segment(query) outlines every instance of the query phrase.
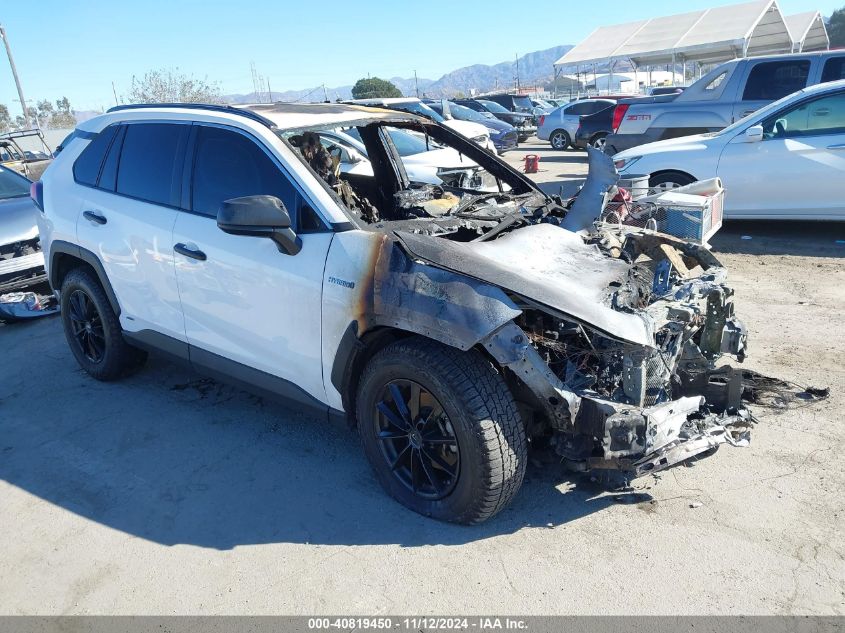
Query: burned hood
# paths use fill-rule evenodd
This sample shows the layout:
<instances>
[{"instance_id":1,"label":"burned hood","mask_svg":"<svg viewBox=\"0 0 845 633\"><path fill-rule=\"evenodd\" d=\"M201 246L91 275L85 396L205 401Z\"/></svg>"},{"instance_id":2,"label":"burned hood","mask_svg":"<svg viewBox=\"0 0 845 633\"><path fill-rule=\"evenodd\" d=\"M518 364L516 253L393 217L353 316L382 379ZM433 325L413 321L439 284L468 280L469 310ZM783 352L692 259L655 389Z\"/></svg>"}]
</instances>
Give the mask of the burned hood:
<instances>
[{"instance_id":1,"label":"burned hood","mask_svg":"<svg viewBox=\"0 0 845 633\"><path fill-rule=\"evenodd\" d=\"M433 265L483 281L562 313L617 338L641 345L653 345L654 341L650 319L647 315L636 311L622 312L612 307L615 292L630 282L631 266L626 262L606 256L594 245L589 245L577 234L557 226L544 223L521 228L492 241L463 243L400 231L395 232L410 254Z\"/></svg>"}]
</instances>

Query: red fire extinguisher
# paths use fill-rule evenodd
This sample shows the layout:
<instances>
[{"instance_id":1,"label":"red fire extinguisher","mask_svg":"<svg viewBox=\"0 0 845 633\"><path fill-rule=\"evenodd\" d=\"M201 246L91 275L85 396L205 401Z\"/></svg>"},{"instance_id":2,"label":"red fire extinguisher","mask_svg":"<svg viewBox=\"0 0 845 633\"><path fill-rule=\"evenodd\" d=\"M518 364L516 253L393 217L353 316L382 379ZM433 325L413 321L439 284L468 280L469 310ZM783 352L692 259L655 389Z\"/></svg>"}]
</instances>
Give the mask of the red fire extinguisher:
<instances>
[{"instance_id":1,"label":"red fire extinguisher","mask_svg":"<svg viewBox=\"0 0 845 633\"><path fill-rule=\"evenodd\" d=\"M537 173L539 169L539 165L540 157L534 154L529 154L524 157L525 166L524 167L524 173Z\"/></svg>"}]
</instances>

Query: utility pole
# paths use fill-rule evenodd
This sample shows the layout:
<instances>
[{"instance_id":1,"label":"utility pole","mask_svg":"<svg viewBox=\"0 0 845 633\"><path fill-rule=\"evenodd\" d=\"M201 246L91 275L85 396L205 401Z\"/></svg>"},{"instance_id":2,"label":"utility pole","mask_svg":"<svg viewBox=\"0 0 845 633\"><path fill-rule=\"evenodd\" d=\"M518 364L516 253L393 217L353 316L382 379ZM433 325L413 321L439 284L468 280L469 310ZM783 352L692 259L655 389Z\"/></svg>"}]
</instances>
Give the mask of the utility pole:
<instances>
[{"instance_id":1,"label":"utility pole","mask_svg":"<svg viewBox=\"0 0 845 633\"><path fill-rule=\"evenodd\" d=\"M6 50L12 72L23 111L23 116L26 129L30 127L29 118L26 102L13 58L5 29L1 24L0 27L0 36L3 40Z\"/></svg>"},{"instance_id":2,"label":"utility pole","mask_svg":"<svg viewBox=\"0 0 845 633\"><path fill-rule=\"evenodd\" d=\"M118 98L117 96L114 82L112 80L111 84L113 91L116 106L120 105L119 104Z\"/></svg>"},{"instance_id":3,"label":"utility pole","mask_svg":"<svg viewBox=\"0 0 845 633\"><path fill-rule=\"evenodd\" d=\"M520 86L519 67L518 54L515 54L516 72L516 86L517 92L520 92Z\"/></svg>"},{"instance_id":4,"label":"utility pole","mask_svg":"<svg viewBox=\"0 0 845 633\"><path fill-rule=\"evenodd\" d=\"M272 103L273 102L272 93L270 85L269 76L267 79L268 99L268 103Z\"/></svg>"},{"instance_id":5,"label":"utility pole","mask_svg":"<svg viewBox=\"0 0 845 633\"><path fill-rule=\"evenodd\" d=\"M418 85L417 72L415 68L414 73L415 87L416 97L419 98L419 90Z\"/></svg>"}]
</instances>

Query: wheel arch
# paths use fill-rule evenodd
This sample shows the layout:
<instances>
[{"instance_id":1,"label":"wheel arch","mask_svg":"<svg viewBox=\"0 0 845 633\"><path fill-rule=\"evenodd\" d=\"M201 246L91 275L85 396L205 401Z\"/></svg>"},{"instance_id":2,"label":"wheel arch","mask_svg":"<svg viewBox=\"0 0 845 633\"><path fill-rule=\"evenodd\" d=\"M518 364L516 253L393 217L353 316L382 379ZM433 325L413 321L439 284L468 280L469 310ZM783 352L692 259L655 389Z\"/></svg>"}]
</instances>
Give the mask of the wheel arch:
<instances>
[{"instance_id":1,"label":"wheel arch","mask_svg":"<svg viewBox=\"0 0 845 633\"><path fill-rule=\"evenodd\" d=\"M367 331L358 337L359 325L357 321L352 321L345 330L337 350L330 373L331 383L341 395L343 406L350 426L354 425L357 390L361 375L369 360L385 347L398 340L421 335L395 327L377 327Z\"/></svg>"},{"instance_id":2,"label":"wheel arch","mask_svg":"<svg viewBox=\"0 0 845 633\"><path fill-rule=\"evenodd\" d=\"M674 175L681 176L687 178L689 178L692 183L698 180L694 175L679 169L662 169L649 174L649 186L651 186L652 181L656 178L661 176Z\"/></svg>"},{"instance_id":3,"label":"wheel arch","mask_svg":"<svg viewBox=\"0 0 845 633\"><path fill-rule=\"evenodd\" d=\"M86 267L93 271L104 290L110 304L117 317L121 314L120 306L101 261L94 253L77 245L63 241L54 241L50 247L48 280L54 291L59 293L63 282L68 273L75 268Z\"/></svg>"}]
</instances>

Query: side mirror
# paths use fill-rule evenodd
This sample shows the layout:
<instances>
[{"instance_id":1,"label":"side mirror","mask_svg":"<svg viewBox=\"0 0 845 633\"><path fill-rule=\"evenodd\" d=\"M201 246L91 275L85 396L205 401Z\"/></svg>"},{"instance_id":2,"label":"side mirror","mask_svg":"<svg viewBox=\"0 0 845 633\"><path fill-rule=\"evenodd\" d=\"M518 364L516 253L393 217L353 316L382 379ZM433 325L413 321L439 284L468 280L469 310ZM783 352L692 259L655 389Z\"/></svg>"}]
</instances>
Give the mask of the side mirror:
<instances>
[{"instance_id":1,"label":"side mirror","mask_svg":"<svg viewBox=\"0 0 845 633\"><path fill-rule=\"evenodd\" d=\"M745 136L746 142L753 143L762 141L764 137L764 130L762 125L755 125L747 128L745 132Z\"/></svg>"},{"instance_id":2,"label":"side mirror","mask_svg":"<svg viewBox=\"0 0 845 633\"><path fill-rule=\"evenodd\" d=\"M296 255L301 249L301 240L291 228L291 219L282 201L275 196L263 195L254 195L227 200L223 202L217 216L218 227L226 233L236 235L269 238L275 242L280 252L290 255Z\"/></svg>"}]
</instances>

